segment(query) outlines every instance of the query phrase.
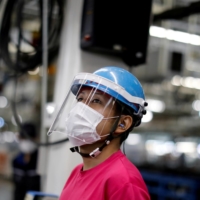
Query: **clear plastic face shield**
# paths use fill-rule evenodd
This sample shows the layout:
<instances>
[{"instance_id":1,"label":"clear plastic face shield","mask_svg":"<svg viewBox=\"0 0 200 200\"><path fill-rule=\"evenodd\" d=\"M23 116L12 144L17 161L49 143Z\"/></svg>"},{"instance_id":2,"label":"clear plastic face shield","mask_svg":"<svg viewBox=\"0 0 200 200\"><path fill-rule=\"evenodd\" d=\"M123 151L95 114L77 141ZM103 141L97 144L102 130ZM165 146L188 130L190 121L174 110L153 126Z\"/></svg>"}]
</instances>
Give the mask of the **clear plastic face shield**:
<instances>
[{"instance_id":1,"label":"clear plastic face shield","mask_svg":"<svg viewBox=\"0 0 200 200\"><path fill-rule=\"evenodd\" d=\"M63 133L67 135L71 143L76 146L81 146L85 144L90 144L108 136L119 119L120 111L119 107L116 101L118 99L118 95L123 92L124 89L120 87L116 84L108 80L93 74L86 73L82 73L75 76L69 91L54 121L47 134L49 135L53 133Z\"/></svg>"}]
</instances>

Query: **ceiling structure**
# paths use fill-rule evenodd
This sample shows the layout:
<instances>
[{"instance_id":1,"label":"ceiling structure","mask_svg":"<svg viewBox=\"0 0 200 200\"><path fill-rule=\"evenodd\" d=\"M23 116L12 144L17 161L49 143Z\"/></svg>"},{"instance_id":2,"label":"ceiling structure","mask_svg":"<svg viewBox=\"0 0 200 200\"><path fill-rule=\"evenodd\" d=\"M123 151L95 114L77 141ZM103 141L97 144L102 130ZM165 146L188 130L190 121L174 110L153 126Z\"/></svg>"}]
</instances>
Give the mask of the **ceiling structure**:
<instances>
[{"instance_id":1,"label":"ceiling structure","mask_svg":"<svg viewBox=\"0 0 200 200\"><path fill-rule=\"evenodd\" d=\"M155 99L163 101L165 104L165 110L160 113L154 113L154 119L149 123L145 124L145 126L141 127L141 131L155 131L159 132L165 130L165 131L175 135L196 136L200 136L200 114L199 110L200 90L200 67L199 63L200 59L200 28L199 24L200 20L199 14L198 13L185 18L176 20L162 20L153 22L150 29L149 48L147 67L135 69L133 71L143 83L147 98ZM179 6L186 6L198 1L180 0L168 1L154 0L153 9L153 13L156 14ZM196 39L193 42L189 40L195 35ZM159 35L159 31L163 32ZM196 108L194 105L196 100Z\"/></svg>"}]
</instances>

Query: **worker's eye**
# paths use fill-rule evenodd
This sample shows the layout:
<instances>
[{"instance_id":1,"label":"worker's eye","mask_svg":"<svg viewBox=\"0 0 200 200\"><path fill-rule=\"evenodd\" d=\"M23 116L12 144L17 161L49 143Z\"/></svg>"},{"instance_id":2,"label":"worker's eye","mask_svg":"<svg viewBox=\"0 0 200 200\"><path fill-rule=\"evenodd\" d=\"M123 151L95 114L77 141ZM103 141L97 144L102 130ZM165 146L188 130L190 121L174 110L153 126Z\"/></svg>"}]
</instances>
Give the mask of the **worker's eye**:
<instances>
[{"instance_id":1,"label":"worker's eye","mask_svg":"<svg viewBox=\"0 0 200 200\"><path fill-rule=\"evenodd\" d=\"M94 99L90 102L95 103L100 103L102 102L98 99Z\"/></svg>"},{"instance_id":2,"label":"worker's eye","mask_svg":"<svg viewBox=\"0 0 200 200\"><path fill-rule=\"evenodd\" d=\"M83 98L82 97L78 97L77 100L79 102L83 101Z\"/></svg>"}]
</instances>

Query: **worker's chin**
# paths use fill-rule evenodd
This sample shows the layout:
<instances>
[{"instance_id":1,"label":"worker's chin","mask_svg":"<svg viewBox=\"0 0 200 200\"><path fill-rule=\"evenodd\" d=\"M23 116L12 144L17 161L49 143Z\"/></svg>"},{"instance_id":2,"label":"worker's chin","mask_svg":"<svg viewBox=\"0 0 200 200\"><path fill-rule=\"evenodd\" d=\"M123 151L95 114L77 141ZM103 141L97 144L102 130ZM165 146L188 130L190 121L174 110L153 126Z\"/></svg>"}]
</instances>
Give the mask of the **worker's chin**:
<instances>
[{"instance_id":1,"label":"worker's chin","mask_svg":"<svg viewBox=\"0 0 200 200\"><path fill-rule=\"evenodd\" d=\"M85 144L79 147L82 148L94 147L98 147L101 146L104 142L104 140L99 140L93 143L87 144Z\"/></svg>"}]
</instances>

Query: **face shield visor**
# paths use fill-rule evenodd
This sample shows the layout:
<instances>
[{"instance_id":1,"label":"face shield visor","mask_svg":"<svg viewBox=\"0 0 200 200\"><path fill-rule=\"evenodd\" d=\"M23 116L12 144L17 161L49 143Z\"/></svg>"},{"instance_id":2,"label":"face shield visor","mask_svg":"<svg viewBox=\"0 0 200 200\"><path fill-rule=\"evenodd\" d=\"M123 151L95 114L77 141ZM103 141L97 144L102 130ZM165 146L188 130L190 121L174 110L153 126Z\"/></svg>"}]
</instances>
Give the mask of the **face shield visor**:
<instances>
[{"instance_id":1,"label":"face shield visor","mask_svg":"<svg viewBox=\"0 0 200 200\"><path fill-rule=\"evenodd\" d=\"M112 81L99 75L86 73L81 73L76 76L72 82L70 89L54 121L47 134L49 135L52 133L63 133L67 135L71 143L77 146L81 146L87 144L91 144L110 134L114 132L117 126L122 110L123 104L129 107L130 111L134 115L142 116L143 110L144 112L145 100L138 96L133 96L124 88L118 84L118 79L113 75L115 81ZM127 81L126 87L131 87L137 89L137 84L133 83L130 85L129 81L125 80L123 81Z\"/></svg>"},{"instance_id":2,"label":"face shield visor","mask_svg":"<svg viewBox=\"0 0 200 200\"><path fill-rule=\"evenodd\" d=\"M73 144L77 146L81 146L85 144L90 144L95 142L99 140L104 137L108 136L113 130L113 128L119 120L120 112L120 108L117 104L117 101L120 95L124 93L124 88L109 80L94 74L85 73L81 73L76 76L72 82L70 89L56 117L47 134L49 135L53 133L62 133L67 135L69 139Z\"/></svg>"}]
</instances>

